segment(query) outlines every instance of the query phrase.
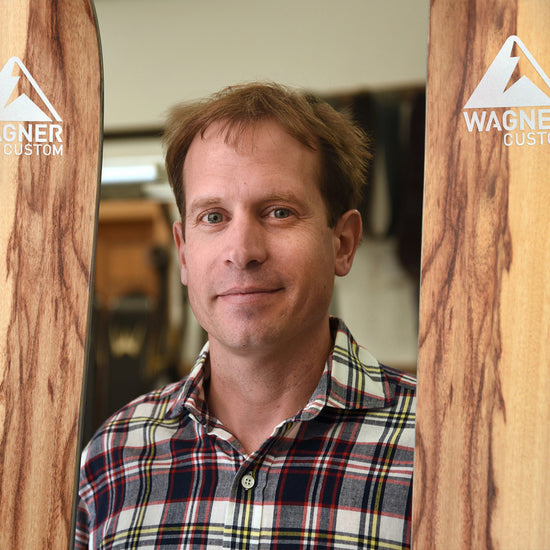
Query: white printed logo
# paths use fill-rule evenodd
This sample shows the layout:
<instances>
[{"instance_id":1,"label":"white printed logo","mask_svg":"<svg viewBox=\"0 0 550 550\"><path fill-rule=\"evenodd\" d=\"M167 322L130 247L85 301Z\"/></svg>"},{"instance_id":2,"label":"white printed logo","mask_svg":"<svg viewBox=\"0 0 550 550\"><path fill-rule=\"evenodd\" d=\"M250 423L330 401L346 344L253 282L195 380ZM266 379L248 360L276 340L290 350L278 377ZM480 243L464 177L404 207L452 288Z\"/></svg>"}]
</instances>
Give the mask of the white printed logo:
<instances>
[{"instance_id":1,"label":"white printed logo","mask_svg":"<svg viewBox=\"0 0 550 550\"><path fill-rule=\"evenodd\" d=\"M463 115L469 132L481 132L498 131L503 133L503 141L506 146L517 145L537 145L550 144L550 108L544 108L550 105L550 80L531 53L517 36L512 35L508 37L464 107Z\"/></svg>"},{"instance_id":2,"label":"white printed logo","mask_svg":"<svg viewBox=\"0 0 550 550\"><path fill-rule=\"evenodd\" d=\"M23 155L27 156L35 154L50 155L62 155L63 151L61 118L40 87L21 60L16 57L11 57L0 71L0 150L7 155ZM34 91L42 103L41 107L25 93L18 93L17 89L21 86L21 78L25 84L25 89Z\"/></svg>"},{"instance_id":3,"label":"white printed logo","mask_svg":"<svg viewBox=\"0 0 550 550\"><path fill-rule=\"evenodd\" d=\"M0 72L0 121L52 121L52 119L23 93L10 103L9 100L21 77L13 75L15 64L19 67L32 86L44 103L56 121L61 121L60 117L25 66L20 59L16 57L12 57Z\"/></svg>"},{"instance_id":4,"label":"white printed logo","mask_svg":"<svg viewBox=\"0 0 550 550\"><path fill-rule=\"evenodd\" d=\"M522 64L524 73L529 68L524 65L529 65L541 78L550 93L550 80L520 39L516 36L510 36L506 41L476 88L464 108L526 107L550 105L550 96L545 93L538 87L524 74L518 79L514 77ZM513 56L514 45L524 56Z\"/></svg>"}]
</instances>

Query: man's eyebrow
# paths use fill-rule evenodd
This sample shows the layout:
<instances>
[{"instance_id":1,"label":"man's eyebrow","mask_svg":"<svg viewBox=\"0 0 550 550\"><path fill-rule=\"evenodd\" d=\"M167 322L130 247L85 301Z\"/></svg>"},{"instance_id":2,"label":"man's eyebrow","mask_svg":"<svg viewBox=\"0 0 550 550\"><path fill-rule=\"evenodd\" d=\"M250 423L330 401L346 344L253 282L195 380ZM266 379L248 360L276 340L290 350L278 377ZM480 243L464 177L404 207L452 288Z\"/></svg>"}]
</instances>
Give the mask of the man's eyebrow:
<instances>
[{"instance_id":1,"label":"man's eyebrow","mask_svg":"<svg viewBox=\"0 0 550 550\"><path fill-rule=\"evenodd\" d=\"M284 202L292 202L301 203L302 201L295 193L291 192L279 192L265 197L264 202L277 202L279 201Z\"/></svg>"},{"instance_id":2,"label":"man's eyebrow","mask_svg":"<svg viewBox=\"0 0 550 550\"><path fill-rule=\"evenodd\" d=\"M287 192L283 191L267 195L259 198L257 202L260 203L268 203L287 202L297 204L303 204L307 202L291 191ZM198 198L191 202L188 209L189 213L206 208L221 205L224 201L224 199L220 197L215 196L213 197L206 197Z\"/></svg>"},{"instance_id":3,"label":"man's eyebrow","mask_svg":"<svg viewBox=\"0 0 550 550\"><path fill-rule=\"evenodd\" d=\"M193 201L189 206L189 212L193 212L201 209L219 205L223 200L219 197L206 197L202 198L199 198Z\"/></svg>"}]
</instances>

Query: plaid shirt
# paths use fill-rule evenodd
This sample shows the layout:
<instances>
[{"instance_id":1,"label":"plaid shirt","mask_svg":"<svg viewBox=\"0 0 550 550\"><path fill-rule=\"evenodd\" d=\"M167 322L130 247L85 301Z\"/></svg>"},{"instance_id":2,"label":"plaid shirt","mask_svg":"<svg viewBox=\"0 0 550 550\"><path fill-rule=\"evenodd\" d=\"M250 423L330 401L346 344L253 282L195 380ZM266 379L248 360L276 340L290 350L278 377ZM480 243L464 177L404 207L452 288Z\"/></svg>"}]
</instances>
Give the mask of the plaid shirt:
<instances>
[{"instance_id":1,"label":"plaid shirt","mask_svg":"<svg viewBox=\"0 0 550 550\"><path fill-rule=\"evenodd\" d=\"M361 548L395 550L410 547L410 529L415 409L414 378L380 365L367 351L357 345L342 322L331 320L336 342L317 388L307 405L295 416L277 426L258 451L246 456L239 443L207 410L203 390L208 347L203 350L191 374L182 381L139 398L122 409L101 428L83 452L75 548L130 549L194 549L217 548L242 549L328 549L349 550Z\"/></svg>"}]
</instances>

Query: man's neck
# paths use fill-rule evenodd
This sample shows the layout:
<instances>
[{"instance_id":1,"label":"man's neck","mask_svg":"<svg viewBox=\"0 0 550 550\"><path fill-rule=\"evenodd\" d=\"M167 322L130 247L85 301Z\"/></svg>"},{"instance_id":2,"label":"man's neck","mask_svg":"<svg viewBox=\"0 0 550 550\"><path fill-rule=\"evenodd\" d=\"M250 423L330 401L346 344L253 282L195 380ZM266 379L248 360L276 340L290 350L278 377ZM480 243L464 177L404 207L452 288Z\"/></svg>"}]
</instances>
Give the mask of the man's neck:
<instances>
[{"instance_id":1,"label":"man's neck","mask_svg":"<svg viewBox=\"0 0 550 550\"><path fill-rule=\"evenodd\" d=\"M328 356L332 347L330 331L327 323L327 330L321 340L317 339L314 343L304 342L294 350L291 345L282 353L280 349L275 353L252 354L232 353L212 341L210 347L210 378L207 390L207 400L210 411L240 442L246 454L251 454L270 436L276 426L285 420L294 416L306 405L319 382Z\"/></svg>"}]
</instances>

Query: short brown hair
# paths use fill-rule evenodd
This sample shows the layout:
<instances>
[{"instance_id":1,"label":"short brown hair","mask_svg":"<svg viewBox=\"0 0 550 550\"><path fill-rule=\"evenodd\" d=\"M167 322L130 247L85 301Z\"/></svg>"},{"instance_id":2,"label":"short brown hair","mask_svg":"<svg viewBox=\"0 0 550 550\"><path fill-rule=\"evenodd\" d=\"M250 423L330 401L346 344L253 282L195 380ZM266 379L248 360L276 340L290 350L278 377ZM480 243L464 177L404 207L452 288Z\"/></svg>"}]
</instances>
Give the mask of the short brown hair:
<instances>
[{"instance_id":1,"label":"short brown hair","mask_svg":"<svg viewBox=\"0 0 550 550\"><path fill-rule=\"evenodd\" d=\"M163 141L166 153L166 170L183 220L185 213L185 197L183 175L183 167L188 150L195 136L204 134L207 128L215 122L225 122L223 129L228 132L241 132L258 122L267 119L275 120L293 137L309 148L320 151L322 176L319 186L327 208L329 226L333 226L344 212L359 206L362 188L366 181L366 168L371 155L368 148L368 141L364 132L344 114L335 110L327 103L310 94L301 93L275 83L252 83L228 87L200 102L180 105L174 108L169 115Z\"/></svg>"}]
</instances>

